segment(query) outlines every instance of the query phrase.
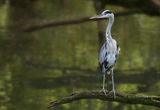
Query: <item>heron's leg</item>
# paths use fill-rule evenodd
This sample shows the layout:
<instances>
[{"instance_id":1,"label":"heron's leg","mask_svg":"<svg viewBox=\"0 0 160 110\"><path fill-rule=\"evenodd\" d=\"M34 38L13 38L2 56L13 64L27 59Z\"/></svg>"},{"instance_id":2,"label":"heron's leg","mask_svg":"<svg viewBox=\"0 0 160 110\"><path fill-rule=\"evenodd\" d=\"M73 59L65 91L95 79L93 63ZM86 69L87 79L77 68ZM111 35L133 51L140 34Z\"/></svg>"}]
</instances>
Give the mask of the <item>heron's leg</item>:
<instances>
[{"instance_id":1,"label":"heron's leg","mask_svg":"<svg viewBox=\"0 0 160 110\"><path fill-rule=\"evenodd\" d=\"M103 76L103 86L102 90L106 90L104 89L105 81L105 73Z\"/></svg>"},{"instance_id":2,"label":"heron's leg","mask_svg":"<svg viewBox=\"0 0 160 110\"><path fill-rule=\"evenodd\" d=\"M106 94L106 92L104 87L105 83L105 74L103 74L103 86L101 91L100 89L100 92L104 92L105 96Z\"/></svg>"},{"instance_id":3,"label":"heron's leg","mask_svg":"<svg viewBox=\"0 0 160 110\"><path fill-rule=\"evenodd\" d=\"M116 96L114 86L114 78L113 73L114 75L113 71L113 67L111 71L112 79L112 90L114 94L114 99Z\"/></svg>"}]
</instances>

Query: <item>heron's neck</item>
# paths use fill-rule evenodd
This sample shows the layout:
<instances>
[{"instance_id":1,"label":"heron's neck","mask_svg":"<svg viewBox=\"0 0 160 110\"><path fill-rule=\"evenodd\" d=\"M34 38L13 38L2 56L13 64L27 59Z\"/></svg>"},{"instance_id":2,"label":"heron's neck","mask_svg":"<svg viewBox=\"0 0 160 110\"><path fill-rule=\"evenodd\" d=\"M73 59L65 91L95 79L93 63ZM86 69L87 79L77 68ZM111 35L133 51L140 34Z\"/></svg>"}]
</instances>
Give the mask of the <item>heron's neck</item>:
<instances>
[{"instance_id":1,"label":"heron's neck","mask_svg":"<svg viewBox=\"0 0 160 110\"><path fill-rule=\"evenodd\" d=\"M109 21L106 29L106 40L109 41L107 40L112 40L111 33L111 28L114 21L114 16L110 16L112 17L109 17Z\"/></svg>"}]
</instances>

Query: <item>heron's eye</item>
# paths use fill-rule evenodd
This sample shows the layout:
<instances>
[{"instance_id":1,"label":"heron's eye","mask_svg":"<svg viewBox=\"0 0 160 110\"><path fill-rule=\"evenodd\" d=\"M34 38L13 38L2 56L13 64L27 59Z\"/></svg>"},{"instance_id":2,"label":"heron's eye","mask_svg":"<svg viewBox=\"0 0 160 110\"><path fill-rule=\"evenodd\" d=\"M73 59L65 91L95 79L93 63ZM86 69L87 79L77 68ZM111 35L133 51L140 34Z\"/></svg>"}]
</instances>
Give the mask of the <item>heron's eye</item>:
<instances>
[{"instance_id":1,"label":"heron's eye","mask_svg":"<svg viewBox=\"0 0 160 110\"><path fill-rule=\"evenodd\" d=\"M104 14L106 15L107 14L111 14L113 12L109 11L105 11Z\"/></svg>"}]
</instances>

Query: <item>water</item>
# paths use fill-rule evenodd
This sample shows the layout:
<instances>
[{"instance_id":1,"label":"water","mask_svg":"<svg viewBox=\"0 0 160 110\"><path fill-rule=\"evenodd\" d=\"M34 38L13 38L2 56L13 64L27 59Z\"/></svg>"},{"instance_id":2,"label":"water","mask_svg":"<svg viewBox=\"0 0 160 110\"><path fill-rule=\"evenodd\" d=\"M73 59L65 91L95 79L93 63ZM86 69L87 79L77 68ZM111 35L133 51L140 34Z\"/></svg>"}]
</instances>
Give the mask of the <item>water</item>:
<instances>
[{"instance_id":1,"label":"water","mask_svg":"<svg viewBox=\"0 0 160 110\"><path fill-rule=\"evenodd\" d=\"M30 25L53 20L57 21L95 15L95 11L91 0L85 1L72 0L50 1L42 1L38 1L22 3L18 2L0 2L0 79L0 110L44 110L49 103L51 101L70 95L73 91L94 90L100 90L102 86L102 79L98 69L98 51L99 47L97 33L97 26L96 22L87 22L75 25L59 26L45 29L28 33L19 31L24 27ZM160 64L159 59L160 54L159 50L160 46L159 42L160 28L159 17L152 17L142 14L126 16L115 18L115 22L112 28L112 35L118 42L121 48L120 55L115 68L115 87L117 91L129 93L134 93L152 95L160 95L160 79L159 81L160 73ZM148 106L123 104L115 102L104 102L97 100L82 100L53 108L56 110L83 110L81 109L90 110L99 110L103 109L122 110L140 110L145 109L158 110L158 108ZM108 75L106 85L109 89L111 85L111 79ZM111 10L116 8L109 7Z\"/></svg>"}]
</instances>

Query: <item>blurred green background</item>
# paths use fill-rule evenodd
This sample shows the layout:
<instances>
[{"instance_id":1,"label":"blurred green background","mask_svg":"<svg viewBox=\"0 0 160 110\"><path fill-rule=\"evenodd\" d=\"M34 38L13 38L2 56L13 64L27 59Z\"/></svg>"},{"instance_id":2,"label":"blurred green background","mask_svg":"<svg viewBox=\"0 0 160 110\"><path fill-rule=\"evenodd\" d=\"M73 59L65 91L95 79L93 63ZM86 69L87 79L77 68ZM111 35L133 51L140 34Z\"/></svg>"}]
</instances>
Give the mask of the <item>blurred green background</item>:
<instances>
[{"instance_id":1,"label":"blurred green background","mask_svg":"<svg viewBox=\"0 0 160 110\"><path fill-rule=\"evenodd\" d=\"M98 69L98 57L100 45L99 43L97 21L89 22L84 22L79 24L58 26L30 32L24 32L20 31L23 27L35 24L45 23L49 21L55 21L70 20L83 17L96 15L95 1L91 0L14 0L0 0L0 110L45 110L49 102L69 95L74 91L95 90L100 90L102 86L102 77ZM115 89L120 92L153 95L160 95L160 25L160 16L151 16L145 13L141 13L137 14L132 14L125 16L116 17L112 29L112 37L116 39L121 48L119 58L115 66ZM55 107L54 110L132 110L159 110L158 108L149 106L124 104L115 102L105 102L98 100L81 100L68 104L63 104L65 105ZM112 10L115 13L130 10L121 6L105 5L104 9ZM106 85L108 89L111 89L111 77L107 75L107 80ZM104 32L108 20L103 20L102 23L103 24L102 29Z\"/></svg>"}]
</instances>

